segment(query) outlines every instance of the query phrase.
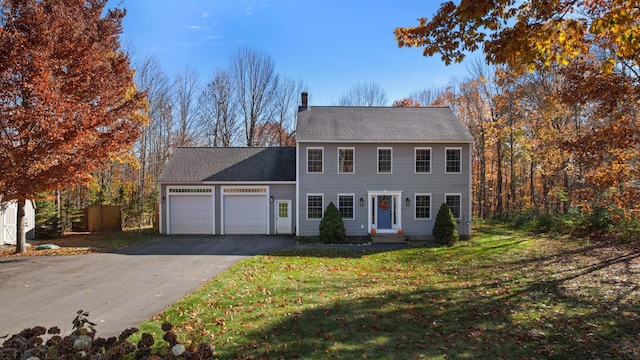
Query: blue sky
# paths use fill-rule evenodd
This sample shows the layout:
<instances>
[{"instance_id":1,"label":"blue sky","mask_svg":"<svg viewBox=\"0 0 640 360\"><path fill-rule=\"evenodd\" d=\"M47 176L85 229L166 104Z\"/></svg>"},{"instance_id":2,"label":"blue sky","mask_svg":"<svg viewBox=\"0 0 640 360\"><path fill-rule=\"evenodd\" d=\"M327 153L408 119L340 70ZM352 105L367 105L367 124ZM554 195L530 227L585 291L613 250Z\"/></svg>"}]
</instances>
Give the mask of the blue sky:
<instances>
[{"instance_id":1,"label":"blue sky","mask_svg":"<svg viewBox=\"0 0 640 360\"><path fill-rule=\"evenodd\" d=\"M315 1L270 0L123 0L122 4L127 10L121 44L133 53L134 61L154 55L169 75L182 71L188 66L196 70L203 81L209 80L216 69L227 66L231 55L240 47L248 47L263 51L271 56L279 73L304 82L310 95L310 105L334 105L341 95L358 82L375 82L386 91L390 104L412 92L426 88L446 86L452 79L463 79L468 72L465 63L446 67L439 57L423 58L420 49L399 49L393 35L393 28L417 24L417 18L433 16L441 1L418 0L372 1L333 0Z\"/></svg>"}]
</instances>

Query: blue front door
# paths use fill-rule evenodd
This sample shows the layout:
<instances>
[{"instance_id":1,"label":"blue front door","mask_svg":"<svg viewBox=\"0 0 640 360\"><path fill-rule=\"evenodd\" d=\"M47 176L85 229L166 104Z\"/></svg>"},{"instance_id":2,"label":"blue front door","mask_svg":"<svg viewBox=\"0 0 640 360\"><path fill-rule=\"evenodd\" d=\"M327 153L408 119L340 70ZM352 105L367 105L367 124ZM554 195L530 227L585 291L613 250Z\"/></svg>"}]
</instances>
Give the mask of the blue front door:
<instances>
[{"instance_id":1,"label":"blue front door","mask_svg":"<svg viewBox=\"0 0 640 360\"><path fill-rule=\"evenodd\" d=\"M384 196L377 196L377 212L378 216L377 227L379 230L386 229L392 229L392 222L393 196L382 195Z\"/></svg>"}]
</instances>

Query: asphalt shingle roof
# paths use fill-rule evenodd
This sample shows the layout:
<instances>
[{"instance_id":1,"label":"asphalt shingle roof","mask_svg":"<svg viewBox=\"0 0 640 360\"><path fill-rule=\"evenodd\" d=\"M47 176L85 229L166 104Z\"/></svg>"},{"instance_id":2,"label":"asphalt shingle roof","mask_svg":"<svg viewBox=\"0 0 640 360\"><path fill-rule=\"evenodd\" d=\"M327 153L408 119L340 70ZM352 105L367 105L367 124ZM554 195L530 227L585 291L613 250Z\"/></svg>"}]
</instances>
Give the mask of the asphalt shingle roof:
<instances>
[{"instance_id":1,"label":"asphalt shingle roof","mask_svg":"<svg viewBox=\"0 0 640 360\"><path fill-rule=\"evenodd\" d=\"M158 182L167 183L214 181L245 182L258 181L263 182L286 181L295 181L296 177L296 150L292 147L247 148L219 147L211 148L177 148L158 178Z\"/></svg>"},{"instance_id":2,"label":"asphalt shingle roof","mask_svg":"<svg viewBox=\"0 0 640 360\"><path fill-rule=\"evenodd\" d=\"M296 129L296 141L343 141L347 142L351 141L428 142L472 142L473 138L465 126L459 121L448 107L334 107L318 106L299 112Z\"/></svg>"}]
</instances>

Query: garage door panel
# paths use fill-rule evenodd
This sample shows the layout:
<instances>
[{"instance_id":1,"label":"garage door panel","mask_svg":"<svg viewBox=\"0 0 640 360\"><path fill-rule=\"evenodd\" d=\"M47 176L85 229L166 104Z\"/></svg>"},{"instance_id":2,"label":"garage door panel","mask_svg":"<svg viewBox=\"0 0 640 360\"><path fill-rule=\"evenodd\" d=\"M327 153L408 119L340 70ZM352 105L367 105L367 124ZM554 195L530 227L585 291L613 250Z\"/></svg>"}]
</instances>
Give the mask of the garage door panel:
<instances>
[{"instance_id":1,"label":"garage door panel","mask_svg":"<svg viewBox=\"0 0 640 360\"><path fill-rule=\"evenodd\" d=\"M267 200L266 196L260 195L236 195L234 196L225 196L224 220L225 222L225 234L267 234Z\"/></svg>"},{"instance_id":2,"label":"garage door panel","mask_svg":"<svg viewBox=\"0 0 640 360\"><path fill-rule=\"evenodd\" d=\"M171 219L170 228L171 234L213 234L213 205L211 196L195 195L181 195L179 196L171 196L170 200L171 202Z\"/></svg>"}]
</instances>

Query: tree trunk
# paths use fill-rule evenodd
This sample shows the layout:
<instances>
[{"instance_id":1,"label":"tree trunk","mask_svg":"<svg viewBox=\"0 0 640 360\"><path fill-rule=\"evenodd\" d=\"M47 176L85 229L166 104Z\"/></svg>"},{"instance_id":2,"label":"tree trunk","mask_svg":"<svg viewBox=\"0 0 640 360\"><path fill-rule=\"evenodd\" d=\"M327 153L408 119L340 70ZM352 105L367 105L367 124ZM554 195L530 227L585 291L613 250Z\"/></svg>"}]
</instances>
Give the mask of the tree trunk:
<instances>
[{"instance_id":1,"label":"tree trunk","mask_svg":"<svg viewBox=\"0 0 640 360\"><path fill-rule=\"evenodd\" d=\"M496 144L496 167L497 165L496 183L497 187L496 192L497 192L496 196L497 200L496 209L496 214L500 217L503 213L503 176L502 171L503 166L502 155L503 157L502 150L502 141L498 140Z\"/></svg>"},{"instance_id":2,"label":"tree trunk","mask_svg":"<svg viewBox=\"0 0 640 360\"><path fill-rule=\"evenodd\" d=\"M25 210L26 200L22 199L17 199L17 226L16 253L21 254L26 252L26 248L27 244L26 243L25 220L26 211Z\"/></svg>"}]
</instances>

